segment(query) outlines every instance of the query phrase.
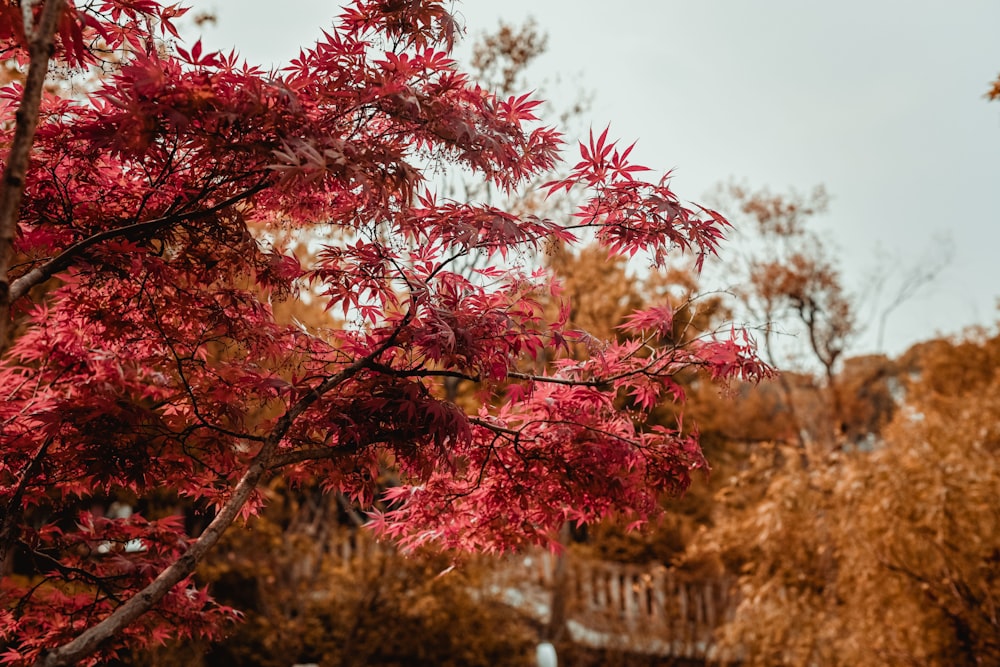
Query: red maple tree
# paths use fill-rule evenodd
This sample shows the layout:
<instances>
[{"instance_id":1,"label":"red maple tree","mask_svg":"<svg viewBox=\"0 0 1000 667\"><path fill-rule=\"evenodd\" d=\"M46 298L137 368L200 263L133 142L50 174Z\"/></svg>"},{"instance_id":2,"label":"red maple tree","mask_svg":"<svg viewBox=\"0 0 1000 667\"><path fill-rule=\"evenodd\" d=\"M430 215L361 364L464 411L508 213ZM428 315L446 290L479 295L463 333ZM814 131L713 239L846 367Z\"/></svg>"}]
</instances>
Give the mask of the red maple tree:
<instances>
[{"instance_id":1,"label":"red maple tree","mask_svg":"<svg viewBox=\"0 0 1000 667\"><path fill-rule=\"evenodd\" d=\"M558 525L623 512L638 522L658 513L657 495L684 490L692 470L705 465L696 439L673 429L643 426L643 416L664 396L678 396L671 376L684 368L703 365L716 380L767 375L746 336L707 338L680 346L662 344L672 311L662 306L632 316L622 339L586 343L592 355L581 362L563 354L569 341L586 335L544 319L540 295L557 291L544 272L531 270L530 254L553 241L572 243L586 231L616 254L643 254L661 263L674 248L713 255L728 223L715 211L685 208L663 180L647 182L604 132L581 146L581 161L549 189L575 189L583 203L566 221L515 215L496 207L435 196L432 175L442 168L465 168L509 194L557 165L560 134L536 121L538 101L526 96L500 99L471 81L449 56L456 25L442 1L357 0L342 10L337 26L280 72L265 72L227 54L181 47L172 21L185 10L150 0L6 0L0 4L0 56L17 60L26 76L0 92L4 177L0 187L0 335L6 349L0 364L0 663L55 666L107 659L120 647L210 631L235 611L217 606L190 578L197 563L234 521L257 513L264 501L258 483L274 474L314 481L368 504L378 492L379 467L389 460L407 484L389 490L371 523L380 533L410 546L432 540L463 549L498 550L548 540ZM165 491L209 511L211 522L192 536L181 518L105 512L99 499L146 497ZM345 324L320 332L277 322L270 303L299 294L343 315ZM484 406L472 415L445 399L438 385L448 377L477 382ZM45 90L46 72L65 78L97 66L105 71L92 91L60 96ZM290 235L309 239L315 249L305 264L281 244Z\"/></svg>"}]
</instances>

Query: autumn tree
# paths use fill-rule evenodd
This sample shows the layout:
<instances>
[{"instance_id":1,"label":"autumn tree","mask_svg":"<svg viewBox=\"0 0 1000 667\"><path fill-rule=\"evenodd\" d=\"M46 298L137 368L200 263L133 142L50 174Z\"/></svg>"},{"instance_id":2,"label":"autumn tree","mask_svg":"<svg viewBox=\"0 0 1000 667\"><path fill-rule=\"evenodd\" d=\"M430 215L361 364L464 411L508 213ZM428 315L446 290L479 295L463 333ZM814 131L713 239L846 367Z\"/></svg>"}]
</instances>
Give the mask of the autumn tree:
<instances>
[{"instance_id":1,"label":"autumn tree","mask_svg":"<svg viewBox=\"0 0 1000 667\"><path fill-rule=\"evenodd\" d=\"M582 361L561 354L580 336L564 326L568 302L554 321L546 320L537 294L551 285L545 272L519 261L549 242L572 243L585 230L612 255L644 254L659 264L676 250L693 252L697 264L716 252L727 223L716 211L684 207L663 179L641 180L645 171L603 131L580 145L580 160L546 190L577 192L578 209L554 220L436 194L429 174L466 168L507 193L556 166L560 134L536 122L537 101L527 95L499 97L472 82L449 56L456 25L442 2L352 2L334 27L280 72L264 72L229 55L181 45L172 21L185 10L148 0L76 3L26 0L0 5L0 51L25 69L24 82L3 89L4 176L0 189L0 338L10 342L0 363L0 531L2 660L10 664L68 665L107 659L124 647L211 632L234 614L191 583L194 568L234 522L259 513L266 500L260 484L279 473L291 484L314 484L368 505L380 491L377 476L390 459L402 482L384 493L371 525L409 549L427 542L471 550L500 550L551 539L556 527L621 512L640 520L658 513L660 493L681 491L703 461L695 436L643 423L682 369L702 367L712 380L755 379L767 372L744 337L700 339L681 346L657 344L674 315L668 306L648 308L628 315L624 337L594 347ZM156 489L196 505L206 521L189 529L182 517L107 511L106 500L144 498ZM316 300L348 323L322 332L277 321L272 305L288 297ZM63 97L42 91L51 63L56 73L106 64L111 71L89 94ZM443 398L436 385L448 376L475 382L486 399L471 413ZM282 242L286 229L308 231L318 252L300 260ZM469 276L452 269L474 255L488 258ZM532 357L552 360L533 372L521 370ZM616 403L618 395L633 396L626 410Z\"/></svg>"},{"instance_id":2,"label":"autumn tree","mask_svg":"<svg viewBox=\"0 0 1000 667\"><path fill-rule=\"evenodd\" d=\"M871 450L835 453L804 467L798 457L787 456L778 470L767 457L759 457L746 477L769 480L759 501L729 507L729 518L707 537L709 546L739 569L743 598L735 619L724 628L723 639L745 648L751 665L789 664L984 665L1000 661L1000 637L996 622L1000 590L996 564L1000 549L994 498L1000 490L1000 469L997 465L1000 364L1000 338L979 333L963 340L937 340L915 346L897 362L907 369L906 402Z\"/></svg>"},{"instance_id":3,"label":"autumn tree","mask_svg":"<svg viewBox=\"0 0 1000 667\"><path fill-rule=\"evenodd\" d=\"M207 664L287 664L291 655L299 655L298 662L313 662L321 653L326 664L381 664L385 662L443 664L455 659L466 665L493 665L508 660L524 664L525 629L536 635L515 610L495 601L480 576L505 563L504 559L462 557L451 569L441 565L442 558L429 549L419 549L401 557L390 550L375 551L376 563L339 564L337 550L349 534L363 542L365 514L340 493L324 494L315 484L290 487L279 477L268 483L269 506L249 523L246 530L228 534L220 546L200 564L194 580L209 584L217 600L238 607L245 616L239 626L218 642L177 642L132 654L131 664L187 665L199 659ZM504 98L527 88L525 69L545 51L546 37L532 20L517 28L501 22L495 30L474 37L469 76ZM539 215L558 214L567 197L546 198L530 185L505 198L488 183L458 173L441 184L445 192L461 192L464 199L490 203L503 198L514 209ZM297 323L321 334L331 317L320 302L288 299L271 305L276 320ZM442 387L445 399L477 412L483 399L474 383L446 376ZM299 259L313 253L309 236L289 229L288 245ZM467 274L490 259L479 254L453 270ZM385 460L382 478L388 486L399 480L391 460ZM414 604L416 590L435 596L435 604ZM545 316L554 319L560 310L558 300L550 300ZM458 629L460 624L490 628L489 633ZM344 642L344 628L364 638ZM414 621L384 624L383 615ZM436 580L443 569L451 572L445 581ZM589 301L566 294L577 305ZM526 372L544 361L534 360ZM442 637L439 631L450 631L451 638Z\"/></svg>"},{"instance_id":4,"label":"autumn tree","mask_svg":"<svg viewBox=\"0 0 1000 667\"><path fill-rule=\"evenodd\" d=\"M742 232L746 242L725 267L741 314L758 329L763 351L769 361L783 370L779 383L785 395L785 407L791 414L798 432L792 436L810 447L817 441L829 446L842 410L836 385L836 376L848 346L858 331L855 305L843 286L836 260L821 236L812 226L812 218L826 211L829 198L822 186L806 195L795 192L776 194L766 189L754 190L731 183L718 189L715 204L743 222ZM811 396L802 391L802 383L814 384ZM820 382L812 383L810 377L817 369L821 374Z\"/></svg>"}]
</instances>

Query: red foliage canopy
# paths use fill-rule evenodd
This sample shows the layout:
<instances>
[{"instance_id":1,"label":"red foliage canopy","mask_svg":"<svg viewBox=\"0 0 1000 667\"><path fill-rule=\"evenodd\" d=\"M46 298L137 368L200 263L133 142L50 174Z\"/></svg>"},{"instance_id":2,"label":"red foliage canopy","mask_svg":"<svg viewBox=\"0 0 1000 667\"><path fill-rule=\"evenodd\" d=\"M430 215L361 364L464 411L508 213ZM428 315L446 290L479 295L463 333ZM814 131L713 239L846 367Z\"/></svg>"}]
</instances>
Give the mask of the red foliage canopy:
<instances>
[{"instance_id":1,"label":"red foliage canopy","mask_svg":"<svg viewBox=\"0 0 1000 667\"><path fill-rule=\"evenodd\" d=\"M0 190L0 332L17 322L0 366L0 560L6 571L0 591L0 663L64 665L108 656L121 646L205 631L234 612L217 607L189 578L197 562L234 520L260 510L259 481L272 474L316 481L366 502L373 499L380 462L389 458L407 483L390 491L372 525L407 545L436 540L450 547L492 550L546 540L563 521L591 521L616 510L642 520L656 513L658 493L683 491L691 470L705 465L696 439L669 429L643 427L643 415L675 388L672 377L681 367L706 366L714 379L766 375L744 336L671 348L658 345L673 313L663 306L634 316L623 339L597 346L584 362L560 357L573 333L545 320L539 300L549 278L513 260L554 240L572 243L588 227L612 253L646 253L658 262L674 247L711 255L727 224L716 212L685 208L663 181L646 183L605 133L581 147L582 161L550 189L577 188L584 203L566 222L516 215L484 204L441 199L428 178L441 165L464 167L509 193L558 164L559 132L536 123L537 102L525 96L502 100L470 81L448 54L456 28L442 1L355 1L343 11L336 28L278 73L266 73L227 54L164 44L182 10L150 0L24 1L0 4L0 54L18 59L29 75L0 94L5 177ZM161 488L211 511L209 528L192 537L177 517L156 520L103 514L94 499L145 496ZM276 322L269 304L300 289L350 319L348 325L318 334ZM74 69L101 65L110 70L87 95L58 96L42 92L49 61ZM474 415L443 399L436 385L448 376L477 381L487 399ZM317 249L305 266L276 241L285 233L307 234ZM490 268L461 272L464 257L485 257Z\"/></svg>"}]
</instances>

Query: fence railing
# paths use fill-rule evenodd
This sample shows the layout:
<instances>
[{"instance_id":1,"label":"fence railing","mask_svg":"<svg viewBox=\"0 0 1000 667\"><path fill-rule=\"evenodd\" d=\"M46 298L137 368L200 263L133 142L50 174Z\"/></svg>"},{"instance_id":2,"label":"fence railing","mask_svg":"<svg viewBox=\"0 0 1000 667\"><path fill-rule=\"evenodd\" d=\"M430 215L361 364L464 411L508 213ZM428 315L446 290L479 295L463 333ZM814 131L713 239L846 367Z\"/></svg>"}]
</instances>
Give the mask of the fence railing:
<instances>
[{"instance_id":1,"label":"fence railing","mask_svg":"<svg viewBox=\"0 0 1000 667\"><path fill-rule=\"evenodd\" d=\"M566 575L561 584L556 580L556 555L540 550L501 560L491 567L484 593L497 596L542 621L548 621L554 587L561 586L567 613L567 627L576 642L599 648L613 648L651 654L707 660L722 663L739 661L738 652L721 649L714 640L715 630L733 617L738 603L734 580L729 577L694 577L660 564L640 565L584 559L567 552ZM349 566L357 566L385 553L387 548L354 531L338 531L329 545L327 554Z\"/></svg>"},{"instance_id":2,"label":"fence railing","mask_svg":"<svg viewBox=\"0 0 1000 667\"><path fill-rule=\"evenodd\" d=\"M737 604L734 581L731 577L693 577L660 564L638 565L578 558L569 553L563 590L566 600L568 627L575 640L588 645L679 657L698 658L722 662L738 661L739 655L734 651L725 651L716 644L714 634L718 627L733 618ZM541 610L549 607L538 598L550 598L556 586L556 556L548 552L536 552L507 560L497 566L497 588L511 587L518 592L508 597L515 601L523 600L522 608ZM534 589L535 598L525 592Z\"/></svg>"}]
</instances>

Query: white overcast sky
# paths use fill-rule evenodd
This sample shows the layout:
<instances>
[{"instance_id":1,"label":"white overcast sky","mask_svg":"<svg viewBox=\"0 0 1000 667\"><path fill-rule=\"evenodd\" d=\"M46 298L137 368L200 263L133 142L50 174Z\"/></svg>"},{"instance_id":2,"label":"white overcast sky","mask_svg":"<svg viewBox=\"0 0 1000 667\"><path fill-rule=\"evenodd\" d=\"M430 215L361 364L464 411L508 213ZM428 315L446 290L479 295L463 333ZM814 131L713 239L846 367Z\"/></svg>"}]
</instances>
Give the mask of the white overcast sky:
<instances>
[{"instance_id":1,"label":"white overcast sky","mask_svg":"<svg viewBox=\"0 0 1000 667\"><path fill-rule=\"evenodd\" d=\"M779 191L825 185L832 196L831 211L820 222L842 258L847 285L861 291L879 252L905 267L936 251L942 234L953 240L953 260L935 283L891 318L886 335L887 350L896 354L914 342L974 324L994 325L1000 288L1000 103L987 103L982 95L1000 72L1000 0L845 0L821 3L798 0L602 0L468 0L455 5L471 37L496 27L501 19L516 25L533 16L549 38L549 49L532 71L540 83L562 77L593 94L591 124L630 141L638 138L637 160L659 170L676 169L672 187L683 199L701 200L719 181L734 180ZM332 24L340 3L330 0L210 0L191 4L217 12L218 24L203 29L206 46L227 50L234 47L250 61L265 64L285 62ZM853 353L872 351L873 334L860 339Z\"/></svg>"}]
</instances>

